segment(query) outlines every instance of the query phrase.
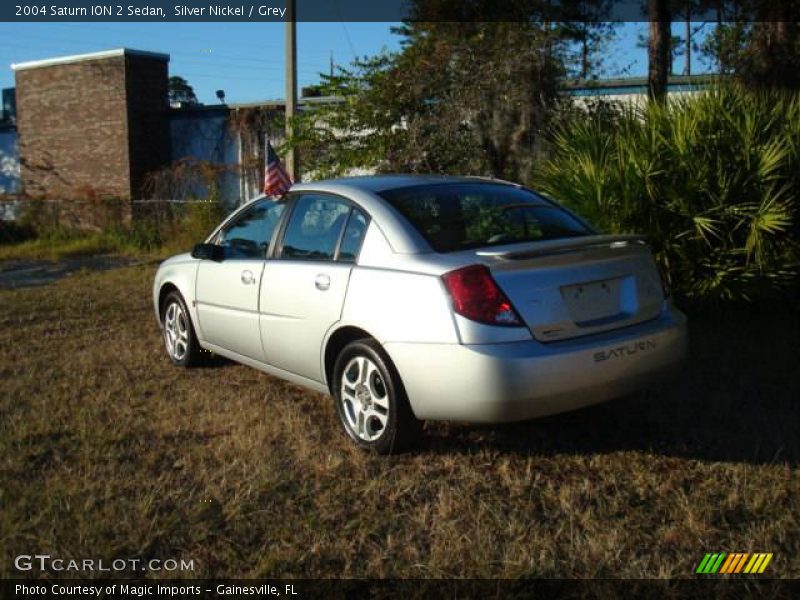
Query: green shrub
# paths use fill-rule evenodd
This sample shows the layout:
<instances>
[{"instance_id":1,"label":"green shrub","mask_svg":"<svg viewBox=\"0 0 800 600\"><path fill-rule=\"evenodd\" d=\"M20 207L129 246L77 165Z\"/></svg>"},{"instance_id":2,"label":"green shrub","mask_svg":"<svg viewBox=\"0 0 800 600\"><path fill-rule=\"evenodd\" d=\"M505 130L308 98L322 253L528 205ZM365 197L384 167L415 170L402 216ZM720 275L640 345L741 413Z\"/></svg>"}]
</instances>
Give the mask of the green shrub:
<instances>
[{"instance_id":1,"label":"green shrub","mask_svg":"<svg viewBox=\"0 0 800 600\"><path fill-rule=\"evenodd\" d=\"M80 228L75 207L68 204L40 199L26 199L20 219L16 222L0 222L0 260L50 260L110 253L136 255L147 254L166 255L188 251L197 243L203 241L227 214L226 207L220 202L217 186L211 183L207 199L184 203L158 202L135 207L132 219L126 219L123 202L113 198L91 199L91 206L81 207L92 220L92 228Z\"/></svg>"},{"instance_id":2,"label":"green shrub","mask_svg":"<svg viewBox=\"0 0 800 600\"><path fill-rule=\"evenodd\" d=\"M563 125L553 134L551 158L542 165L535 183L539 189L583 214L601 229L612 233L634 232L648 234L658 260L667 270L677 295L689 303L708 304L754 300L791 285L798 273L798 218L795 199L800 188L800 100L797 95L749 92L739 88L723 86L691 97L671 98L664 104L654 103L624 109L614 118L574 118Z\"/></svg>"},{"instance_id":3,"label":"green shrub","mask_svg":"<svg viewBox=\"0 0 800 600\"><path fill-rule=\"evenodd\" d=\"M202 242L220 222L226 213L220 201L212 200L189 203L181 206L181 210L174 220L169 234L163 241L168 248L178 251L188 251L197 243Z\"/></svg>"},{"instance_id":4,"label":"green shrub","mask_svg":"<svg viewBox=\"0 0 800 600\"><path fill-rule=\"evenodd\" d=\"M131 226L112 228L106 234L117 241L119 247L132 251L154 252L164 254L188 251L197 243L203 241L218 224L226 214L223 206L218 200L212 199L179 204L165 203L157 205L154 210L140 212L134 219Z\"/></svg>"}]
</instances>

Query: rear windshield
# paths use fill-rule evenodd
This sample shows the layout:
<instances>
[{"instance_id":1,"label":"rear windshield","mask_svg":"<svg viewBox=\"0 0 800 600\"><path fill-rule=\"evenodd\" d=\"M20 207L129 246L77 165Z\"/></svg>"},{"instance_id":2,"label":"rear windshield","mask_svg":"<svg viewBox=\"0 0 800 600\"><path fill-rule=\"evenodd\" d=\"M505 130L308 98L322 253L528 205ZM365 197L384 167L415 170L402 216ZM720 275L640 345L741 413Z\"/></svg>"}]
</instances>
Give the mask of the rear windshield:
<instances>
[{"instance_id":1,"label":"rear windshield","mask_svg":"<svg viewBox=\"0 0 800 600\"><path fill-rule=\"evenodd\" d=\"M591 233L584 225L567 212L529 191L506 185L481 183L440 184L402 188L380 192L379 195L403 215L421 234L436 252L447 252L520 242L549 240L587 235Z\"/></svg>"}]
</instances>

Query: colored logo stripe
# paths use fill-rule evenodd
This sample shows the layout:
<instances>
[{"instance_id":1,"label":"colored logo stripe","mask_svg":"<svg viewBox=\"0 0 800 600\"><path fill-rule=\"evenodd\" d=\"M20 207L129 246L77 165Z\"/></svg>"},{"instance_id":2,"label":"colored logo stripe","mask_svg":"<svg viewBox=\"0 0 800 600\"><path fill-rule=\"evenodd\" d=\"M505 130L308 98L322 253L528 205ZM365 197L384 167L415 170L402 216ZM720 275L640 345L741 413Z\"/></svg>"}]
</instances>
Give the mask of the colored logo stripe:
<instances>
[{"instance_id":1,"label":"colored logo stripe","mask_svg":"<svg viewBox=\"0 0 800 600\"><path fill-rule=\"evenodd\" d=\"M740 571L744 565L745 561L747 560L748 554L746 553L732 553L730 562L721 571L721 573L736 573Z\"/></svg>"},{"instance_id":2,"label":"colored logo stripe","mask_svg":"<svg viewBox=\"0 0 800 600\"><path fill-rule=\"evenodd\" d=\"M740 573L746 562L749 556L749 554L747 553L743 553L738 563L735 568L732 572L735 573Z\"/></svg>"},{"instance_id":3,"label":"colored logo stripe","mask_svg":"<svg viewBox=\"0 0 800 600\"><path fill-rule=\"evenodd\" d=\"M772 557L772 553L761 553L759 554L754 554L753 557L745 568L743 573L750 573L754 574L759 573L763 573L766 566L770 561Z\"/></svg>"},{"instance_id":4,"label":"colored logo stripe","mask_svg":"<svg viewBox=\"0 0 800 600\"><path fill-rule=\"evenodd\" d=\"M734 553L730 553L732 554L729 554L720 571L720 573L728 573L730 567L733 562L735 557L738 556Z\"/></svg>"},{"instance_id":5,"label":"colored logo stripe","mask_svg":"<svg viewBox=\"0 0 800 600\"><path fill-rule=\"evenodd\" d=\"M736 574L740 573L751 574L759 574L764 572L767 566L773 557L773 553L735 553L727 554L722 552L720 553L707 553L699 565L696 570L696 574Z\"/></svg>"},{"instance_id":6,"label":"colored logo stripe","mask_svg":"<svg viewBox=\"0 0 800 600\"><path fill-rule=\"evenodd\" d=\"M697 574L705 573L705 569L710 559L711 554L707 553L697 568L696 571Z\"/></svg>"},{"instance_id":7,"label":"colored logo stripe","mask_svg":"<svg viewBox=\"0 0 800 600\"><path fill-rule=\"evenodd\" d=\"M710 574L716 573L726 555L724 552L722 553L706 554L697 569L695 573Z\"/></svg>"}]
</instances>

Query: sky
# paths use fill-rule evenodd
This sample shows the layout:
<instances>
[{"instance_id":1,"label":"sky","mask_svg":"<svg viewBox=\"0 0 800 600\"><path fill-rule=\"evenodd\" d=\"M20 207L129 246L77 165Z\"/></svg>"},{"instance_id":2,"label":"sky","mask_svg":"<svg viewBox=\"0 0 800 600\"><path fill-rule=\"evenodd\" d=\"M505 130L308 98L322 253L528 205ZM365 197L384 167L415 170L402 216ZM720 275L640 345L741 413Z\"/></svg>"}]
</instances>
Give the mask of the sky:
<instances>
[{"instance_id":1,"label":"sky","mask_svg":"<svg viewBox=\"0 0 800 600\"><path fill-rule=\"evenodd\" d=\"M206 104L217 104L216 90L224 89L227 103L241 103L284 98L284 23L17 23L1 22L0 27L0 88L14 87L13 63L126 47L170 54L169 74L183 76L194 89L200 101ZM297 23L298 87L319 82L319 72L329 72L331 56L336 64L347 65L356 58L400 49L400 37L389 32L393 23L348 22L344 23ZM623 23L617 29L617 37L605 58L606 76L640 76L646 73L646 51L637 45L639 36L646 34L646 23ZM683 63L680 58L676 63L677 72L681 71Z\"/></svg>"}]
</instances>

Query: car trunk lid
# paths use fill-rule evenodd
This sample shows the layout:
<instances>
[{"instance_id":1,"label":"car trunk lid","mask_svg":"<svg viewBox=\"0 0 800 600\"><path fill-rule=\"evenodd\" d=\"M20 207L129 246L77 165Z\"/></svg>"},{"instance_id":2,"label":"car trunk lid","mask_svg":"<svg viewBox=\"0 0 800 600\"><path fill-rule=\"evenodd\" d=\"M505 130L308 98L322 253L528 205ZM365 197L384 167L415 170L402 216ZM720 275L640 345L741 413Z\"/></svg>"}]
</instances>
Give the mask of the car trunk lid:
<instances>
[{"instance_id":1,"label":"car trunk lid","mask_svg":"<svg viewBox=\"0 0 800 600\"><path fill-rule=\"evenodd\" d=\"M524 244L498 249L491 248L479 250L475 253L490 269L495 280L508 297L536 339L545 342L567 339L628 326L655 318L660 314L664 297L659 275L649 249L641 236L625 236L595 235Z\"/></svg>"}]
</instances>

